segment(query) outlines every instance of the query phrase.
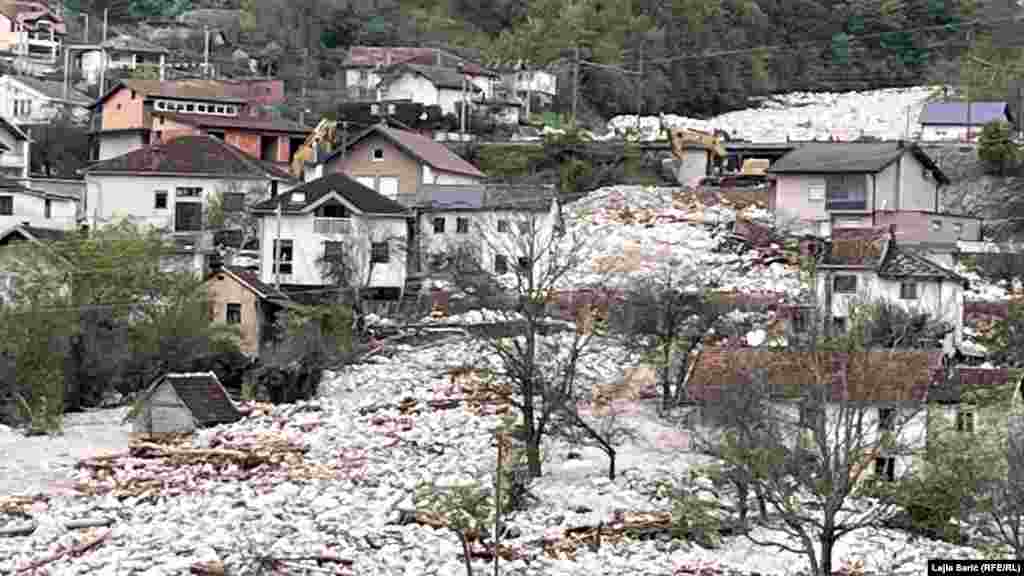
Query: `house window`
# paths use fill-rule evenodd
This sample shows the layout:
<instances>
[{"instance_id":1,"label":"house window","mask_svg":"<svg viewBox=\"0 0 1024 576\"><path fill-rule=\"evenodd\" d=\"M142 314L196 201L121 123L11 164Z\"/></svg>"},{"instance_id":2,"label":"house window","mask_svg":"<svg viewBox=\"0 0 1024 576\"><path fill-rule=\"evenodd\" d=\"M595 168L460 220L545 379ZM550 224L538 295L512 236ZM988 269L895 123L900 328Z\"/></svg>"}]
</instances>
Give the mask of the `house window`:
<instances>
[{"instance_id":1,"label":"house window","mask_svg":"<svg viewBox=\"0 0 1024 576\"><path fill-rule=\"evenodd\" d=\"M508 271L508 265L507 256L500 254L496 254L494 257L494 272L497 274L506 274Z\"/></svg>"},{"instance_id":2,"label":"house window","mask_svg":"<svg viewBox=\"0 0 1024 576\"><path fill-rule=\"evenodd\" d=\"M918 298L917 291L917 283L913 282L902 282L900 286L900 298L906 300L914 300Z\"/></svg>"},{"instance_id":3,"label":"house window","mask_svg":"<svg viewBox=\"0 0 1024 576\"><path fill-rule=\"evenodd\" d=\"M226 324L241 324L241 303L228 303L226 306Z\"/></svg>"},{"instance_id":4,"label":"house window","mask_svg":"<svg viewBox=\"0 0 1024 576\"><path fill-rule=\"evenodd\" d=\"M390 261L389 248L389 244L386 242L373 242L371 246L371 263L387 263Z\"/></svg>"},{"instance_id":5,"label":"house window","mask_svg":"<svg viewBox=\"0 0 1024 576\"><path fill-rule=\"evenodd\" d=\"M224 193L222 196L222 203L223 211L227 213L236 213L244 210L244 206L245 194L236 192L232 193Z\"/></svg>"},{"instance_id":6,"label":"house window","mask_svg":"<svg viewBox=\"0 0 1024 576\"><path fill-rule=\"evenodd\" d=\"M324 259L328 262L339 262L344 256L344 243L337 241L324 241Z\"/></svg>"},{"instance_id":7,"label":"house window","mask_svg":"<svg viewBox=\"0 0 1024 576\"><path fill-rule=\"evenodd\" d=\"M371 152L371 160L375 162L384 161L384 152L382 148L374 148Z\"/></svg>"},{"instance_id":8,"label":"house window","mask_svg":"<svg viewBox=\"0 0 1024 576\"><path fill-rule=\"evenodd\" d=\"M274 240L273 246L276 272L280 274L288 275L292 274L293 268L292 264L293 260L293 240Z\"/></svg>"},{"instance_id":9,"label":"house window","mask_svg":"<svg viewBox=\"0 0 1024 576\"><path fill-rule=\"evenodd\" d=\"M223 114L225 113L225 109L224 106L216 106L215 109L216 114Z\"/></svg>"},{"instance_id":10,"label":"house window","mask_svg":"<svg viewBox=\"0 0 1024 576\"><path fill-rule=\"evenodd\" d=\"M202 208L201 203L195 202L177 202L175 208L175 218L174 229L178 232L192 232L201 231L203 227Z\"/></svg>"},{"instance_id":11,"label":"house window","mask_svg":"<svg viewBox=\"0 0 1024 576\"><path fill-rule=\"evenodd\" d=\"M186 112L187 112L191 113L195 111L195 105L191 103L190 103L186 105Z\"/></svg>"},{"instance_id":12,"label":"house window","mask_svg":"<svg viewBox=\"0 0 1024 576\"><path fill-rule=\"evenodd\" d=\"M13 196L9 195L0 196L0 215L13 215Z\"/></svg>"},{"instance_id":13,"label":"house window","mask_svg":"<svg viewBox=\"0 0 1024 576\"><path fill-rule=\"evenodd\" d=\"M31 112L31 100L24 99L20 99L14 101L15 116L22 118L30 116Z\"/></svg>"},{"instance_id":14,"label":"house window","mask_svg":"<svg viewBox=\"0 0 1024 576\"><path fill-rule=\"evenodd\" d=\"M52 219L52 202L50 199L46 199L44 205L44 218L48 219Z\"/></svg>"},{"instance_id":15,"label":"house window","mask_svg":"<svg viewBox=\"0 0 1024 576\"><path fill-rule=\"evenodd\" d=\"M836 334L842 334L846 332L847 324L845 317L833 317L833 326Z\"/></svg>"},{"instance_id":16,"label":"house window","mask_svg":"<svg viewBox=\"0 0 1024 576\"><path fill-rule=\"evenodd\" d=\"M261 144L260 153L260 159L266 161L273 161L277 159L278 137L276 136L261 136L260 139Z\"/></svg>"},{"instance_id":17,"label":"house window","mask_svg":"<svg viewBox=\"0 0 1024 576\"><path fill-rule=\"evenodd\" d=\"M930 227L932 231L940 231L942 230L943 224L941 220L932 220L930 224Z\"/></svg>"},{"instance_id":18,"label":"house window","mask_svg":"<svg viewBox=\"0 0 1024 576\"><path fill-rule=\"evenodd\" d=\"M975 429L973 412L964 410L958 410L956 417L957 432L962 432L973 433Z\"/></svg>"},{"instance_id":19,"label":"house window","mask_svg":"<svg viewBox=\"0 0 1024 576\"><path fill-rule=\"evenodd\" d=\"M821 201L825 200L825 195L826 189L824 185L816 184L818 185L810 185L808 189L808 199L811 201Z\"/></svg>"},{"instance_id":20,"label":"house window","mask_svg":"<svg viewBox=\"0 0 1024 576\"><path fill-rule=\"evenodd\" d=\"M435 217L433 220L433 232L436 234L443 234L445 231L445 217Z\"/></svg>"},{"instance_id":21,"label":"house window","mask_svg":"<svg viewBox=\"0 0 1024 576\"><path fill-rule=\"evenodd\" d=\"M879 431L885 431L890 432L895 429L896 412L894 408L879 408L878 413L878 427Z\"/></svg>"},{"instance_id":22,"label":"house window","mask_svg":"<svg viewBox=\"0 0 1024 576\"><path fill-rule=\"evenodd\" d=\"M510 226L508 220L499 220L497 223L497 231L500 233L506 233L510 231Z\"/></svg>"},{"instance_id":23,"label":"house window","mask_svg":"<svg viewBox=\"0 0 1024 576\"><path fill-rule=\"evenodd\" d=\"M833 291L836 293L856 293L857 289L857 277L852 275L838 275L834 277L833 286Z\"/></svg>"},{"instance_id":24,"label":"house window","mask_svg":"<svg viewBox=\"0 0 1024 576\"><path fill-rule=\"evenodd\" d=\"M175 192L175 196L181 198L185 197L192 198L197 198L201 196L202 191L202 187L177 187Z\"/></svg>"},{"instance_id":25,"label":"house window","mask_svg":"<svg viewBox=\"0 0 1024 576\"><path fill-rule=\"evenodd\" d=\"M207 108L205 104L197 104L196 107L196 112L201 113L205 114L207 112Z\"/></svg>"},{"instance_id":26,"label":"house window","mask_svg":"<svg viewBox=\"0 0 1024 576\"><path fill-rule=\"evenodd\" d=\"M831 210L866 210L866 177L862 174L835 174L826 176L826 196L827 202L826 209Z\"/></svg>"},{"instance_id":27,"label":"house window","mask_svg":"<svg viewBox=\"0 0 1024 576\"><path fill-rule=\"evenodd\" d=\"M456 232L459 234L468 234L469 230L469 219L464 217L458 217L456 223Z\"/></svg>"},{"instance_id":28,"label":"house window","mask_svg":"<svg viewBox=\"0 0 1024 576\"><path fill-rule=\"evenodd\" d=\"M877 477L887 481L895 481L895 458L891 457L880 457L875 459L875 474Z\"/></svg>"}]
</instances>

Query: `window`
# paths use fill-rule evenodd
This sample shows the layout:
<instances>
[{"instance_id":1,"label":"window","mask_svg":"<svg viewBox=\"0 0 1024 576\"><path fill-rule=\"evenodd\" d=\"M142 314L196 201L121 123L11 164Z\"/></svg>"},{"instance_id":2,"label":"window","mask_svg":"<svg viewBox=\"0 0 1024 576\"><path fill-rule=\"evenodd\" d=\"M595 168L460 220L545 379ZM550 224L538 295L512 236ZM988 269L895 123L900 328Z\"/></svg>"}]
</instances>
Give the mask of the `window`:
<instances>
[{"instance_id":1,"label":"window","mask_svg":"<svg viewBox=\"0 0 1024 576\"><path fill-rule=\"evenodd\" d=\"M231 193L224 193L222 196L222 207L224 212L229 213L236 213L244 210L244 206L245 194L243 193L233 192Z\"/></svg>"},{"instance_id":2,"label":"window","mask_svg":"<svg viewBox=\"0 0 1024 576\"><path fill-rule=\"evenodd\" d=\"M225 134L224 132L216 131L212 131L208 132L209 136L220 140L223 141L225 140Z\"/></svg>"},{"instance_id":3,"label":"window","mask_svg":"<svg viewBox=\"0 0 1024 576\"><path fill-rule=\"evenodd\" d=\"M344 256L345 251L343 242L335 241L324 241L324 259L329 262L339 262Z\"/></svg>"},{"instance_id":4,"label":"window","mask_svg":"<svg viewBox=\"0 0 1024 576\"><path fill-rule=\"evenodd\" d=\"M193 198L197 198L201 196L202 191L202 187L177 187L176 189L175 196L180 198L184 197Z\"/></svg>"},{"instance_id":5,"label":"window","mask_svg":"<svg viewBox=\"0 0 1024 576\"><path fill-rule=\"evenodd\" d=\"M517 260L517 266L519 269L524 271L530 268L530 262L529 258L525 257L518 257Z\"/></svg>"},{"instance_id":6,"label":"window","mask_svg":"<svg viewBox=\"0 0 1024 576\"><path fill-rule=\"evenodd\" d=\"M0 196L0 215L13 215L13 196L9 195Z\"/></svg>"},{"instance_id":7,"label":"window","mask_svg":"<svg viewBox=\"0 0 1024 576\"><path fill-rule=\"evenodd\" d=\"M266 161L273 161L277 159L278 137L276 136L264 136L266 135L260 137L260 141L261 145L260 150L260 159Z\"/></svg>"},{"instance_id":8,"label":"window","mask_svg":"<svg viewBox=\"0 0 1024 576\"><path fill-rule=\"evenodd\" d=\"M519 233L524 234L528 233L530 230L530 223L527 221L518 222L518 227Z\"/></svg>"},{"instance_id":9,"label":"window","mask_svg":"<svg viewBox=\"0 0 1024 576\"><path fill-rule=\"evenodd\" d=\"M497 223L497 231L500 233L508 233L510 230L509 220L499 220Z\"/></svg>"},{"instance_id":10,"label":"window","mask_svg":"<svg viewBox=\"0 0 1024 576\"><path fill-rule=\"evenodd\" d=\"M241 324L241 303L228 303L226 306L226 324Z\"/></svg>"},{"instance_id":11,"label":"window","mask_svg":"<svg viewBox=\"0 0 1024 576\"><path fill-rule=\"evenodd\" d=\"M287 275L292 274L293 269L292 265L293 257L293 240L274 240L273 245L276 273Z\"/></svg>"},{"instance_id":12,"label":"window","mask_svg":"<svg viewBox=\"0 0 1024 576\"><path fill-rule=\"evenodd\" d=\"M893 431L895 427L896 412L894 408L879 408L878 413L878 429L881 431Z\"/></svg>"},{"instance_id":13,"label":"window","mask_svg":"<svg viewBox=\"0 0 1024 576\"><path fill-rule=\"evenodd\" d=\"M389 254L389 243L385 241L383 242L373 242L371 245L371 263L387 263L390 261Z\"/></svg>"},{"instance_id":14,"label":"window","mask_svg":"<svg viewBox=\"0 0 1024 576\"><path fill-rule=\"evenodd\" d=\"M459 234L467 234L469 231L469 219L464 217L458 217L456 223L456 232Z\"/></svg>"},{"instance_id":15,"label":"window","mask_svg":"<svg viewBox=\"0 0 1024 576\"><path fill-rule=\"evenodd\" d=\"M914 300L918 298L917 291L917 283L913 282L902 282L900 286L900 298L906 300Z\"/></svg>"},{"instance_id":16,"label":"window","mask_svg":"<svg viewBox=\"0 0 1024 576\"><path fill-rule=\"evenodd\" d=\"M44 218L48 219L52 219L52 202L50 199L46 199L44 205Z\"/></svg>"},{"instance_id":17,"label":"window","mask_svg":"<svg viewBox=\"0 0 1024 576\"><path fill-rule=\"evenodd\" d=\"M838 275L834 277L833 286L833 291L836 293L856 293L857 289L857 277L852 275Z\"/></svg>"},{"instance_id":18,"label":"window","mask_svg":"<svg viewBox=\"0 0 1024 576\"><path fill-rule=\"evenodd\" d=\"M891 457L880 457L875 459L875 473L877 477L887 481L895 481L895 458Z\"/></svg>"},{"instance_id":19,"label":"window","mask_svg":"<svg viewBox=\"0 0 1024 576\"><path fill-rule=\"evenodd\" d=\"M186 111L190 113L195 111L195 105L191 103L190 103L186 105Z\"/></svg>"},{"instance_id":20,"label":"window","mask_svg":"<svg viewBox=\"0 0 1024 576\"><path fill-rule=\"evenodd\" d=\"M508 267L507 256L500 254L496 254L494 257L494 272L497 274L504 274L508 272Z\"/></svg>"},{"instance_id":21,"label":"window","mask_svg":"<svg viewBox=\"0 0 1024 576\"><path fill-rule=\"evenodd\" d=\"M384 152L382 148L374 148L371 152L371 160L376 162L384 160Z\"/></svg>"},{"instance_id":22,"label":"window","mask_svg":"<svg viewBox=\"0 0 1024 576\"><path fill-rule=\"evenodd\" d=\"M825 195L826 189L824 185L816 184L818 185L810 185L808 189L808 199L811 201L821 201L825 200Z\"/></svg>"},{"instance_id":23,"label":"window","mask_svg":"<svg viewBox=\"0 0 1024 576\"><path fill-rule=\"evenodd\" d=\"M225 112L225 107L223 106L219 106L219 105L215 107L215 112L218 114L224 114Z\"/></svg>"},{"instance_id":24,"label":"window","mask_svg":"<svg viewBox=\"0 0 1024 576\"><path fill-rule=\"evenodd\" d=\"M14 113L16 117L24 118L30 116L31 112L31 100L23 99L19 99L14 101Z\"/></svg>"},{"instance_id":25,"label":"window","mask_svg":"<svg viewBox=\"0 0 1024 576\"><path fill-rule=\"evenodd\" d=\"M197 112L206 114L205 113L207 112L207 108L205 104L197 104L196 109Z\"/></svg>"},{"instance_id":26,"label":"window","mask_svg":"<svg viewBox=\"0 0 1024 576\"><path fill-rule=\"evenodd\" d=\"M833 317L833 326L836 334L841 334L846 332L847 323L845 317Z\"/></svg>"},{"instance_id":27,"label":"window","mask_svg":"<svg viewBox=\"0 0 1024 576\"><path fill-rule=\"evenodd\" d=\"M974 416L973 412L964 410L958 410L956 420L957 431L962 432L973 433L975 429L974 422Z\"/></svg>"},{"instance_id":28,"label":"window","mask_svg":"<svg viewBox=\"0 0 1024 576\"><path fill-rule=\"evenodd\" d=\"M866 177L862 174L835 174L826 176L826 197L828 210L866 210Z\"/></svg>"},{"instance_id":29,"label":"window","mask_svg":"<svg viewBox=\"0 0 1024 576\"><path fill-rule=\"evenodd\" d=\"M436 234L443 234L445 231L445 217L435 217L433 220L433 232Z\"/></svg>"},{"instance_id":30,"label":"window","mask_svg":"<svg viewBox=\"0 0 1024 576\"><path fill-rule=\"evenodd\" d=\"M940 231L942 230L943 224L941 220L932 220L930 224L930 227L932 231Z\"/></svg>"}]
</instances>

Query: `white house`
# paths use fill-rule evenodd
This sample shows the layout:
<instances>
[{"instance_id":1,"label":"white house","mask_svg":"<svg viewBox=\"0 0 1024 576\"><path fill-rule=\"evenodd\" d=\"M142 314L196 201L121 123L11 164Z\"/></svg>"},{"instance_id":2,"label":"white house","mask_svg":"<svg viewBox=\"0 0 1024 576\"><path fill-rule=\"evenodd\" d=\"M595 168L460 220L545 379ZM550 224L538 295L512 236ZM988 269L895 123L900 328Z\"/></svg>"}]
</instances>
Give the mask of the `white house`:
<instances>
[{"instance_id":1,"label":"white house","mask_svg":"<svg viewBox=\"0 0 1024 576\"><path fill-rule=\"evenodd\" d=\"M166 48L126 34L119 34L109 38L94 49L82 50L76 58L84 79L90 86L98 83L105 57L107 70L129 70L133 71L141 69L150 71L163 80L168 52Z\"/></svg>"},{"instance_id":2,"label":"white house","mask_svg":"<svg viewBox=\"0 0 1024 576\"><path fill-rule=\"evenodd\" d=\"M6 75L0 79L0 114L21 125L45 124L62 114L77 122L87 122L89 115L89 108L93 99L80 91L69 86L66 98L62 83L29 76L16 76Z\"/></svg>"},{"instance_id":3,"label":"white house","mask_svg":"<svg viewBox=\"0 0 1024 576\"><path fill-rule=\"evenodd\" d=\"M48 229L66 230L75 228L77 220L78 199L72 196L39 190L27 187L16 181L0 176L0 230L5 230L14 226L23 225Z\"/></svg>"},{"instance_id":4,"label":"white house","mask_svg":"<svg viewBox=\"0 0 1024 576\"><path fill-rule=\"evenodd\" d=\"M760 390L773 410L770 416L787 445L797 447L810 441L807 427L814 424L813 418L824 418L825 439L836 448L848 445L863 453L859 468L866 476L874 474L890 479L901 477L919 463L927 442L929 411L929 393L944 384L946 378L941 352L925 350L873 350L847 353L818 351L807 352L759 348L706 348L701 353L686 386L689 397L699 405L706 425L710 425L716 406L727 405L735 394L749 394L749 390ZM884 440L884 434L891 434L893 449ZM852 440L845 439L848 431Z\"/></svg>"},{"instance_id":5,"label":"white house","mask_svg":"<svg viewBox=\"0 0 1024 576\"><path fill-rule=\"evenodd\" d=\"M491 86L490 82L486 81L484 76L461 72L454 68L401 63L380 71L381 79L379 87L382 100L408 100L429 106L434 105L439 106L443 114L457 114L462 102L466 102L467 107L472 105L473 101L489 95L480 85Z\"/></svg>"},{"instance_id":6,"label":"white house","mask_svg":"<svg viewBox=\"0 0 1024 576\"><path fill-rule=\"evenodd\" d=\"M921 128L921 139L925 141L976 141L985 125L994 122L1004 122L1014 127L1015 119L1007 103L996 101L968 102L932 102L925 104L919 117Z\"/></svg>"},{"instance_id":7,"label":"white house","mask_svg":"<svg viewBox=\"0 0 1024 576\"><path fill-rule=\"evenodd\" d=\"M30 140L27 134L5 116L0 116L0 175L8 177L25 179L29 177L30 161Z\"/></svg>"},{"instance_id":8,"label":"white house","mask_svg":"<svg viewBox=\"0 0 1024 576\"><path fill-rule=\"evenodd\" d=\"M10 298L16 285L16 279L11 264L18 258L23 257L19 252L10 250L7 248L27 242L43 247L66 240L68 235L68 231L48 228L42 228L25 225L14 225L0 230L0 305ZM37 270L46 263L34 253L30 253L27 257L32 258L31 267ZM69 290L66 285L63 290Z\"/></svg>"},{"instance_id":9,"label":"white house","mask_svg":"<svg viewBox=\"0 0 1024 576\"><path fill-rule=\"evenodd\" d=\"M948 353L961 341L963 325L963 305L966 280L952 271L937 263L925 252L901 244L893 238L891 230L836 230L830 241L824 244L816 270L815 289L823 317L840 331L848 329L850 313L856 305L880 301L893 302L910 311L927 313L933 319L947 323L953 330L944 344Z\"/></svg>"},{"instance_id":10,"label":"white house","mask_svg":"<svg viewBox=\"0 0 1024 576\"><path fill-rule=\"evenodd\" d=\"M175 236L183 246L196 253L213 248L208 219L212 198L216 197L224 213L243 212L247 206L271 197L295 184L289 175L269 163L256 159L231 145L211 136L183 136L166 143L151 145L95 164L85 170L86 194L83 210L87 222L94 228L125 219L143 225L165 230Z\"/></svg>"},{"instance_id":11,"label":"white house","mask_svg":"<svg viewBox=\"0 0 1024 576\"><path fill-rule=\"evenodd\" d=\"M827 237L833 228L870 227L885 223L898 223L900 241L928 241L938 239L951 242L971 234L959 216L941 213L940 189L950 181L930 157L918 145L901 141L891 142L816 142L800 144L774 163L766 172L776 177L773 204L777 226ZM932 221L939 221L942 231L933 230Z\"/></svg>"},{"instance_id":12,"label":"white house","mask_svg":"<svg viewBox=\"0 0 1024 576\"><path fill-rule=\"evenodd\" d=\"M331 173L252 206L251 212L259 218L260 251L260 281L268 285L305 286L323 286L331 284L332 280L323 263L324 259L351 267L348 281L360 287L373 288L384 298L397 298L405 281L409 212L406 208L341 173Z\"/></svg>"}]
</instances>

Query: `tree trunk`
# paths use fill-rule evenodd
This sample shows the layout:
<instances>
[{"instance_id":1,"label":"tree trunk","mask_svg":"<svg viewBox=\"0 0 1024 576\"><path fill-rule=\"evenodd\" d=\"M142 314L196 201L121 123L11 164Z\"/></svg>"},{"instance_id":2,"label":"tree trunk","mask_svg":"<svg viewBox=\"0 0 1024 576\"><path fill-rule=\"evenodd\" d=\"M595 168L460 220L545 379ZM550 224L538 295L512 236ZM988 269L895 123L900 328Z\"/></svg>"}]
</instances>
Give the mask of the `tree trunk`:
<instances>
[{"instance_id":1,"label":"tree trunk","mask_svg":"<svg viewBox=\"0 0 1024 576\"><path fill-rule=\"evenodd\" d=\"M754 489L758 503L759 513L762 521L767 521L767 507L765 498L762 489L756 485L755 485Z\"/></svg>"},{"instance_id":2,"label":"tree trunk","mask_svg":"<svg viewBox=\"0 0 1024 576\"><path fill-rule=\"evenodd\" d=\"M460 530L454 530L459 539L463 549L464 561L467 576L473 576L470 548L465 536Z\"/></svg>"},{"instance_id":3,"label":"tree trunk","mask_svg":"<svg viewBox=\"0 0 1024 576\"><path fill-rule=\"evenodd\" d=\"M737 510L740 527L745 530L747 525L749 487L746 482L738 479L733 481L737 491Z\"/></svg>"},{"instance_id":4,"label":"tree trunk","mask_svg":"<svg viewBox=\"0 0 1024 576\"><path fill-rule=\"evenodd\" d=\"M820 538L821 548L819 570L820 576L832 576L832 554L834 543L834 539L833 530L826 521L826 525Z\"/></svg>"}]
</instances>

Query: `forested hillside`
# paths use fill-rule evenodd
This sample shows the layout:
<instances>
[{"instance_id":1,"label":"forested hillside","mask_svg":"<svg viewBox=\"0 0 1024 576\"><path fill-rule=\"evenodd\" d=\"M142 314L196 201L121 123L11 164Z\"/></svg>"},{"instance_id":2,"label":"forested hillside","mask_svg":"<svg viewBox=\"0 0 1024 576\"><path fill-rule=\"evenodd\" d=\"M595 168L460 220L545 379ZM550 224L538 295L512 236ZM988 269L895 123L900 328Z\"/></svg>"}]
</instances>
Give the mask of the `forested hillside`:
<instances>
[{"instance_id":1,"label":"forested hillside","mask_svg":"<svg viewBox=\"0 0 1024 576\"><path fill-rule=\"evenodd\" d=\"M255 51L271 45L281 54L277 72L297 91L297 80L305 75L312 91L321 88L327 93L338 84L337 67L346 47L353 44L419 44L465 50L493 65L524 61L559 72L563 88L560 105L567 111L572 97L578 49L581 114L590 112L602 117L631 112L709 115L747 106L750 98L778 91L809 90L850 90L909 85L935 81L956 83L967 47L986 40L993 7L970 0L641 0L194 0L68 0L69 7L98 14L110 6L112 22L136 21L148 17L171 17L196 8L220 8L238 13L238 46ZM985 83L1006 83L1008 79L978 65ZM984 62L991 62L994 55L985 52Z\"/></svg>"}]
</instances>

